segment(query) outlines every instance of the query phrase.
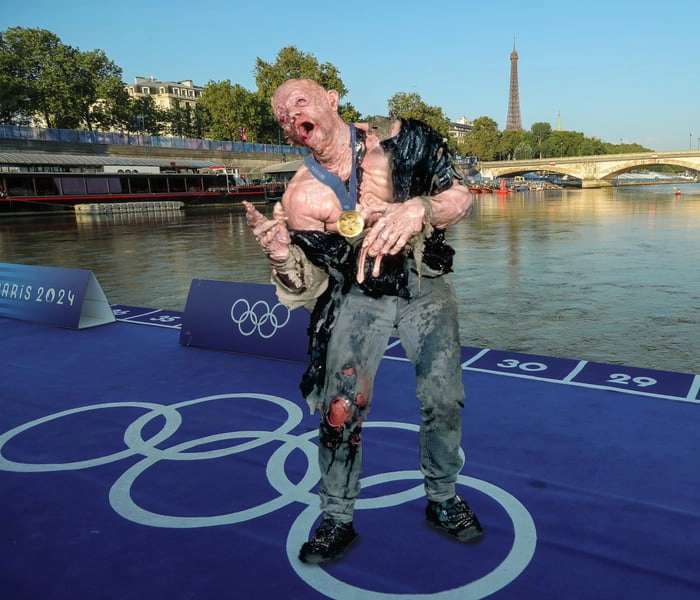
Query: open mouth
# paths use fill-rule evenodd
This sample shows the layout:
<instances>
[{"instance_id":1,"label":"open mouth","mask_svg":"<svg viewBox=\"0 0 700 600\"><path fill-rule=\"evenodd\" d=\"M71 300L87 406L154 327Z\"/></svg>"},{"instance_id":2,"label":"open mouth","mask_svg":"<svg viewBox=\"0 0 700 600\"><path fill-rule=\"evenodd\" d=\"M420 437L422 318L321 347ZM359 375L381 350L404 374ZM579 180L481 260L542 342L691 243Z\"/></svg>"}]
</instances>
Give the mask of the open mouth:
<instances>
[{"instance_id":1,"label":"open mouth","mask_svg":"<svg viewBox=\"0 0 700 600\"><path fill-rule=\"evenodd\" d=\"M314 123L308 122L303 122L297 125L297 133L302 141L306 141L315 127Z\"/></svg>"}]
</instances>

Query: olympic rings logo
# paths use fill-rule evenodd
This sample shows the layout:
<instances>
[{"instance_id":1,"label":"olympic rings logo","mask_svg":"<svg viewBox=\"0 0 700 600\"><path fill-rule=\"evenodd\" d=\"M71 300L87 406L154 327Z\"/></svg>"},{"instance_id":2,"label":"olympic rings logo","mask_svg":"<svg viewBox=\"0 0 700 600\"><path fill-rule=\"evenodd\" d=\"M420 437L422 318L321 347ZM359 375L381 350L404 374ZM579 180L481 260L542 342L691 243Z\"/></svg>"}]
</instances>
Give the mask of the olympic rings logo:
<instances>
[{"instance_id":1,"label":"olympic rings logo","mask_svg":"<svg viewBox=\"0 0 700 600\"><path fill-rule=\"evenodd\" d=\"M244 336L249 336L257 332L261 338L269 339L280 329L287 325L290 319L290 310L279 302L271 308L265 300L258 300L251 306L246 298L240 298L232 305L230 313L232 321L238 325L239 332Z\"/></svg>"},{"instance_id":2,"label":"olympic rings logo","mask_svg":"<svg viewBox=\"0 0 700 600\"><path fill-rule=\"evenodd\" d=\"M514 532L514 542L506 557L494 570L482 577L459 587L424 595L384 593L363 589L337 579L324 569L303 564L297 559L298 548L307 540L320 513L317 495L311 491L319 480L316 468L309 468L296 484L287 476L285 465L292 452L299 450L306 456L308 466L316 466L316 430L293 436L291 432L303 419L301 408L289 400L271 395L251 393L232 393L199 398L169 405L146 402L120 402L97 404L65 410L25 423L0 435L0 470L16 472L48 472L76 470L99 466L136 456L143 457L120 475L109 490L109 500L112 507L123 518L142 525L169 528L190 528L216 526L245 522L271 513L296 502L306 505L291 527L286 540L286 552L291 566L301 579L321 593L340 600L366 596L386 600L402 598L440 600L480 600L505 587L522 573L534 556L537 539L535 524L527 509L514 497L498 487L484 481L459 475L457 483L480 491L501 505L511 520ZM136 480L161 461L191 461L215 459L258 448L269 443L280 446L271 454L265 469L266 479L278 495L255 506L224 514L205 516L186 516L157 513L138 505L131 494ZM12 439L46 423L87 412L121 408L137 408L148 411L127 426L123 438L126 448L102 455L71 462L49 463L14 462L2 453ZM217 401L230 402L240 400L272 403L286 412L286 419L273 430L228 431L178 443L165 448L164 443L179 430L183 421L181 409ZM404 491L357 500L356 510L365 510L396 506L424 496L423 476L419 470L383 473L362 478L362 489L390 481L417 480L417 485ZM364 427L399 429L418 433L418 425L394 422L365 422ZM159 423L162 428L152 432Z\"/></svg>"}]
</instances>

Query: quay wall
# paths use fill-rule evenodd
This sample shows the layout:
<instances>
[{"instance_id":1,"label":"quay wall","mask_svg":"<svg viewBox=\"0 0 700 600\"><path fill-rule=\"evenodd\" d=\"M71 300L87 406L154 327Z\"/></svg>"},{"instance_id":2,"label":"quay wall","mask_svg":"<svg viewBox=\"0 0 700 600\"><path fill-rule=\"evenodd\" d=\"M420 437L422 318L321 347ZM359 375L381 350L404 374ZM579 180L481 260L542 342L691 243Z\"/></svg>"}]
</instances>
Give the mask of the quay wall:
<instances>
[{"instance_id":1,"label":"quay wall","mask_svg":"<svg viewBox=\"0 0 700 600\"><path fill-rule=\"evenodd\" d=\"M16 139L0 138L0 153L53 153L78 154L98 156L169 159L174 161L178 159L185 160L207 160L240 168L241 172L252 175L259 175L264 167L290 160L289 154L270 152L216 151L212 150L179 148L168 148L138 145L120 145L60 142L25 139Z\"/></svg>"}]
</instances>

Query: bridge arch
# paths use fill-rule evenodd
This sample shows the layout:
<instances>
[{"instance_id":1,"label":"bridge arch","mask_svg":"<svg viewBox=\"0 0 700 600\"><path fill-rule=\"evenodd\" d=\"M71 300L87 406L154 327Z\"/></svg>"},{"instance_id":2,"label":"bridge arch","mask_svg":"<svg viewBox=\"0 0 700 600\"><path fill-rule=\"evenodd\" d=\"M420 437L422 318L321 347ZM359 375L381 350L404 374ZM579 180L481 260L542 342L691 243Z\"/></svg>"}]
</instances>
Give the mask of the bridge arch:
<instances>
[{"instance_id":1,"label":"bridge arch","mask_svg":"<svg viewBox=\"0 0 700 600\"><path fill-rule=\"evenodd\" d=\"M689 151L588 156L545 159L481 162L477 166L483 177L492 178L509 177L535 171L546 171L580 179L583 187L609 187L620 174L644 167L667 165L676 166L700 172L700 151L687 150Z\"/></svg>"}]
</instances>

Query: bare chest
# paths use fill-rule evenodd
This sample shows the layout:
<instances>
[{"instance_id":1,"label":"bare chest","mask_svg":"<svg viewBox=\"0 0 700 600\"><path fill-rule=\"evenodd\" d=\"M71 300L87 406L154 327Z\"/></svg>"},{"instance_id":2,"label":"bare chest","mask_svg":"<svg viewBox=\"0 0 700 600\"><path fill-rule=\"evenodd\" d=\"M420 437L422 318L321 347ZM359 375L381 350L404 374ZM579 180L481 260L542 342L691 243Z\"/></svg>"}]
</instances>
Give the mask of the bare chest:
<instances>
[{"instance_id":1,"label":"bare chest","mask_svg":"<svg viewBox=\"0 0 700 600\"><path fill-rule=\"evenodd\" d=\"M355 199L347 186L340 190L324 183L312 175L308 169L298 173L288 188L284 201L289 227L293 229L317 229L335 231L338 218L348 204L348 196L350 204L355 203L356 209L362 212L369 226L372 222L372 206L393 202L393 190L390 161L383 151L380 144L368 144L366 153L360 165L361 171Z\"/></svg>"}]
</instances>

